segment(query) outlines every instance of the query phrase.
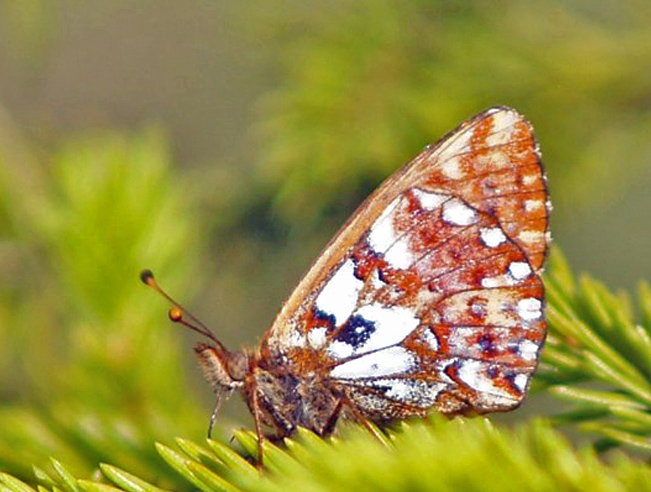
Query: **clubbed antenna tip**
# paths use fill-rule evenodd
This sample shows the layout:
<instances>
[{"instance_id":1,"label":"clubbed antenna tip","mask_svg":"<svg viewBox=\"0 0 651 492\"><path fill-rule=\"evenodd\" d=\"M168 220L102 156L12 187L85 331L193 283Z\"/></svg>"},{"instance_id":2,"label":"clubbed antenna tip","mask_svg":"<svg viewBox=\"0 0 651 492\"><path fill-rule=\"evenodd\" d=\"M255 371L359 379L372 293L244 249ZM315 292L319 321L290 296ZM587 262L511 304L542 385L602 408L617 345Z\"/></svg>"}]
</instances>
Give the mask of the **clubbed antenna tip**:
<instances>
[{"instance_id":1,"label":"clubbed antenna tip","mask_svg":"<svg viewBox=\"0 0 651 492\"><path fill-rule=\"evenodd\" d=\"M213 332L207 327L190 312L178 303L159 286L155 279L152 271L148 269L143 269L140 274L141 281L147 286L152 288L169 301L172 305L168 313L170 320L176 323L179 323L196 332L214 341L221 349L225 354L227 351L219 341Z\"/></svg>"},{"instance_id":2,"label":"clubbed antenna tip","mask_svg":"<svg viewBox=\"0 0 651 492\"><path fill-rule=\"evenodd\" d=\"M183 312L178 306L174 306L168 310L168 315L171 321L176 322L182 322L183 318Z\"/></svg>"},{"instance_id":3,"label":"clubbed antenna tip","mask_svg":"<svg viewBox=\"0 0 651 492\"><path fill-rule=\"evenodd\" d=\"M141 271L140 276L141 281L145 284L149 286L151 286L156 283L155 282L154 276L152 271L148 269L145 269Z\"/></svg>"}]
</instances>

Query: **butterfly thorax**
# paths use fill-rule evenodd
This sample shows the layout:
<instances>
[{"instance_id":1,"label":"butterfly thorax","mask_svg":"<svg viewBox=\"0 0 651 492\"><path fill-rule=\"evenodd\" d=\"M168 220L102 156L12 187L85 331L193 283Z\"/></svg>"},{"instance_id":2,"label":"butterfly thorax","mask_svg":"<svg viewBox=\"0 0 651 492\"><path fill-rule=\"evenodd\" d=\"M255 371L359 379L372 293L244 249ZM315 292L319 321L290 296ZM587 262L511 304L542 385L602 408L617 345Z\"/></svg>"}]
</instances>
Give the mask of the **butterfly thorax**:
<instances>
[{"instance_id":1,"label":"butterfly thorax","mask_svg":"<svg viewBox=\"0 0 651 492\"><path fill-rule=\"evenodd\" d=\"M243 388L244 397L252 412L258 407L262 422L272 428L276 437L283 437L293 434L297 427L305 427L320 435L328 435L332 430L338 417L340 408L340 399L330 381L320 371L294 371L286 365L277 364L273 361L260 356L254 363Z\"/></svg>"}]
</instances>

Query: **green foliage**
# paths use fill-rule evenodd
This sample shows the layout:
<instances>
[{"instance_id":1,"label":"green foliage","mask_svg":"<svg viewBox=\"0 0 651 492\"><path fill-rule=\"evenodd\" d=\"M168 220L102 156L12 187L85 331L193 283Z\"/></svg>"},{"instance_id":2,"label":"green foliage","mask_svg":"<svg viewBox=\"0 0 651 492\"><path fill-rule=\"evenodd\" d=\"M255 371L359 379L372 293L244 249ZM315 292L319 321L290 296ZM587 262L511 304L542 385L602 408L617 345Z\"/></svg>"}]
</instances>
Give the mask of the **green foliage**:
<instances>
[{"instance_id":1,"label":"green foliage","mask_svg":"<svg viewBox=\"0 0 651 492\"><path fill-rule=\"evenodd\" d=\"M564 259L556 249L552 256L550 272L546 282L548 301L547 313L551 328L544 353L542 366L536 379L539 386L547 387L551 393L575 403L571 411L558 418L564 422L580 424L581 428L602 435L598 445L603 448L622 443L651 452L651 417L651 289L646 282L641 283L638 290L639 306L636 313L629 295L625 292L612 293L601 283L585 275L577 281L572 275Z\"/></svg>"},{"instance_id":2,"label":"green foliage","mask_svg":"<svg viewBox=\"0 0 651 492\"><path fill-rule=\"evenodd\" d=\"M263 146L258 173L260 181L278 191L274 202L277 212L291 223L307 223L341 203L341 195L364 197L375 184L433 140L451 130L449 122L459 122L492 105L512 105L533 121L550 173L558 216L618 197L624 186L646 169L651 149L648 140L651 124L645 104L651 60L650 6L643 2L597 3L575 2L540 2L533 4L507 0L489 8L485 2L363 0L312 11L295 12L291 24L302 28L290 30L283 10L271 35L281 43L282 83L265 99L259 129ZM269 25L266 15L258 23Z\"/></svg>"},{"instance_id":3,"label":"green foliage","mask_svg":"<svg viewBox=\"0 0 651 492\"><path fill-rule=\"evenodd\" d=\"M72 138L52 150L33 149L0 108L0 492L157 492L162 490L645 490L651 481L649 465L626 454L631 448L648 461L651 437L651 287L642 283L635 299L624 292L611 293L602 283L583 275L576 279L557 250L546 278L550 334L533 390L552 397L552 417L518 423L515 428L491 423L486 418L408 422L388 431L382 443L351 424L342 428L336 437L325 441L305 431L281 448L265 443L266 473L261 476L249 460L256 453L255 435L239 430L232 445L225 425L221 438L204 444L173 437L204 434L207 417L185 377L176 333L164 326L161 305L137 282L137 274L143 266L164 272L165 286L187 299L211 265L207 250L208 234L218 231L229 262L218 270L227 277L225 294L239 289L240 304L229 308L245 319L257 316L243 288L277 282L278 270L301 267L294 250L279 248L288 232L272 219L281 218L298 230L306 224L324 224L320 217L350 208L370 187L451 125L492 104L512 104L534 121L552 177L555 203L561 212L613 196L640 171L651 153L646 101L649 84L649 6L639 2L613 15L601 4L543 2L533 9L511 0L487 10L485 2L351 1L294 20L299 30L284 31L279 21L270 36L282 44L281 84L262 103L259 127L261 155L245 193L234 180L213 190L215 179L197 186L174 170L165 136L155 128L128 137L117 132L97 132ZM35 26L47 24L51 4L30 0L24 10L15 2L2 7L2 17L19 18L10 34L22 48L18 51L37 52L47 36L34 36ZM588 431L589 444L569 444L560 431ZM211 195L212 230L196 197ZM266 255L272 265L266 275L249 259ZM246 274L232 275L244 262Z\"/></svg>"},{"instance_id":4,"label":"green foliage","mask_svg":"<svg viewBox=\"0 0 651 492\"><path fill-rule=\"evenodd\" d=\"M591 449L585 448L577 451L556 431L543 421L534 421L510 430L496 428L485 418L448 420L433 416L429 421L404 422L388 432L389 444L380 442L361 428L346 427L343 437L326 441L303 429L295 439L286 440L286 450L265 442L265 471L262 475L246 460L233 452L230 446L209 439L207 447L185 440L177 440L178 450L158 444L159 454L178 474L171 484L172 489L181 490L191 487L206 492L273 491L300 490L315 492L337 490L395 490L542 491L573 491L578 490L603 491L646 490L651 482L651 469L619 452L613 454L608 465ZM159 492L165 490L117 467L100 465L102 478L110 484L78 479L58 461L50 460L51 472L35 469L43 490L71 492L107 492L121 490L129 492ZM34 490L9 475L1 474L0 489L7 492L26 492ZM251 432L238 432L235 437L249 453L256 454L256 438Z\"/></svg>"},{"instance_id":5,"label":"green foliage","mask_svg":"<svg viewBox=\"0 0 651 492\"><path fill-rule=\"evenodd\" d=\"M4 238L3 270L6 276L0 296L0 338L9 342L0 344L4 404L0 406L0 467L31 477L29 467L49 454L64 456L69 463L87 471L118 453L121 463L144 474L155 452L148 444L157 436L203 431L193 397L178 398L177 388L185 386L175 333L163 328L164 322L160 308L137 280L139 270L145 266L164 269L167 283L179 287L187 284L201 245L189 229L201 220L195 215L191 219L183 182L173 177L164 136L153 128L130 140L118 134L89 135L72 140L55 152L46 173L29 151L16 142L0 156L0 177ZM178 420L178 414L187 414L189 420Z\"/></svg>"}]
</instances>

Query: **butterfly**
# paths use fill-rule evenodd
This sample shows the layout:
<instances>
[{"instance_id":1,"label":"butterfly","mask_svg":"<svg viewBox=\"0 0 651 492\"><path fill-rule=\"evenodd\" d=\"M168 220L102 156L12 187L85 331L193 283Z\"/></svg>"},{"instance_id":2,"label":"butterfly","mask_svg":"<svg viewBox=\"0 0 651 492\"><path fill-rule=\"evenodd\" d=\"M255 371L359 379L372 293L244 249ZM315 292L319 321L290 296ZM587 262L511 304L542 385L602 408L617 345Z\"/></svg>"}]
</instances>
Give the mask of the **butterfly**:
<instances>
[{"instance_id":1,"label":"butterfly","mask_svg":"<svg viewBox=\"0 0 651 492\"><path fill-rule=\"evenodd\" d=\"M213 333L175 302L169 316L208 337L212 343L199 343L195 349L202 371L220 399L239 390L253 415L262 458L263 438L283 439L303 426L322 436L330 435L341 415L379 424L436 411L452 416L511 410L520 404L527 393L546 334L542 272L550 240L547 221L551 210L546 177L531 124L513 109L498 106L475 115L393 174L363 203L328 244L291 295L255 351L229 352ZM144 282L159 289L150 270L141 275Z\"/></svg>"}]
</instances>

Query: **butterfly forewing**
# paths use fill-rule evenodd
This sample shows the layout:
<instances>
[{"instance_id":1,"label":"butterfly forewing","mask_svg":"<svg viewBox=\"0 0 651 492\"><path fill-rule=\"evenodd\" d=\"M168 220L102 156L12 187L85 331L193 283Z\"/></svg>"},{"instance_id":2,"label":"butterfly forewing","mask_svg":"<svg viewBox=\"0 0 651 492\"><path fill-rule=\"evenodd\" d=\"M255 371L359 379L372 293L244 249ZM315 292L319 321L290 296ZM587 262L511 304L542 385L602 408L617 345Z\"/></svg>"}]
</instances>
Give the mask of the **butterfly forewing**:
<instances>
[{"instance_id":1,"label":"butterfly forewing","mask_svg":"<svg viewBox=\"0 0 651 492\"><path fill-rule=\"evenodd\" d=\"M526 392L547 329L542 315L543 287L539 276L549 242L547 228L549 205L545 179L530 124L510 108L493 108L466 122L436 145L429 148L384 183L359 209L328 246L285 305L262 345L271 358L283 358L298 371L321 371L362 414L377 421L423 413L434 407L446 413L480 413L511 408L520 403Z\"/></svg>"},{"instance_id":2,"label":"butterfly forewing","mask_svg":"<svg viewBox=\"0 0 651 492\"><path fill-rule=\"evenodd\" d=\"M450 189L472 206L495 216L506 234L523 249L535 271L542 269L548 244L547 229L549 206L546 180L541 164L538 146L529 123L515 111L507 108L495 108L479 115L461 126L450 138L450 144L445 140L429 154L425 152L423 162L437 161L438 165L414 167L414 180L423 181L434 188Z\"/></svg>"}]
</instances>

